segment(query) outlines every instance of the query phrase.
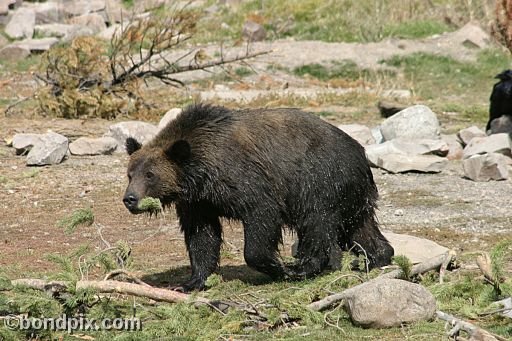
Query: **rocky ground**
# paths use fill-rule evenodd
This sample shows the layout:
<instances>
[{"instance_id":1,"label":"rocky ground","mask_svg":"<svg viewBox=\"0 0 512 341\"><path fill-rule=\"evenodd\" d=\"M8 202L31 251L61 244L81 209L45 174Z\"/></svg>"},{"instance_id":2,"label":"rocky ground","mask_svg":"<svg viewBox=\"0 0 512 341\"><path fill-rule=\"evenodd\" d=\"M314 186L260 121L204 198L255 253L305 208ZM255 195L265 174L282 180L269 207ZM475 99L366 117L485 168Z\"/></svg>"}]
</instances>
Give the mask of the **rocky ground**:
<instances>
[{"instance_id":1,"label":"rocky ground","mask_svg":"<svg viewBox=\"0 0 512 341\"><path fill-rule=\"evenodd\" d=\"M134 243L136 267L147 273L166 269L170 266L189 264L173 212L165 213L165 220L129 215L121 201L126 181L125 172L127 157L123 154L95 156L68 156L63 163L47 167L27 168L24 156L16 156L14 150L2 144L0 148L0 229L3 233L1 265L13 272L45 272L50 263L44 259L47 253L66 253L85 243L97 243L96 230L84 228L78 235L66 235L56 225L57 221L77 208L92 206L98 222L104 226L105 237L114 242L120 238ZM382 121L378 116L362 117L357 122L349 116L343 116L346 106L324 106L314 103L315 97L326 93L342 94L354 91L372 92L381 97L413 101L411 90L397 88L366 88L364 84L350 84L349 88L329 87L281 70L312 63L331 64L333 60L353 60L360 68L382 69L387 67L379 62L392 56L426 52L444 55L463 61L474 61L479 51L491 45L489 35L476 25L468 24L457 31L419 40L392 39L377 43L358 44L284 40L254 43L251 48L257 51L268 50L273 51L250 62L255 72L245 77L243 84L235 81L219 82L210 88L198 86L193 82L211 78L211 74L201 71L187 73L179 76L188 86L185 93L212 101L232 101L232 106L242 106L247 102L265 96L293 96L310 99L308 110L339 114L328 118L333 124L364 123L374 127ZM465 178L461 161L450 161L441 173L433 174L410 173L394 174L375 168L374 173L381 195L379 217L383 229L426 237L448 247L464 251L471 251L487 248L499 240L512 237L510 201L512 194L511 180L483 182L474 182ZM3 1L3 20L14 38L15 51L4 48L0 53L3 57L23 58L33 52L24 40L51 35L51 45L86 31L109 39L121 17L117 16L120 3L113 1L95 1L83 6L71 6L51 1L43 4ZM72 141L84 136L101 137L113 122L98 120L67 120L7 116L0 118L0 137L8 141L17 133L43 133L50 129L67 137ZM239 224L227 224L224 237L229 242L223 264L242 264L242 233ZM3 81L0 91L3 98L29 95L36 84L31 75L15 75ZM448 113L437 113L442 123L442 133L454 131ZM20 31L16 24L24 14L30 18L28 28ZM219 45L202 47L210 54L214 54ZM293 238L289 236L283 249L287 254ZM231 50L233 54L243 51L244 47ZM264 105L273 105L269 100ZM103 22L94 19L103 18Z\"/></svg>"},{"instance_id":2,"label":"rocky ground","mask_svg":"<svg viewBox=\"0 0 512 341\"><path fill-rule=\"evenodd\" d=\"M181 235L173 211L166 212L164 217L152 218L130 215L122 204L121 199L127 182L125 174L127 158L123 153L95 156L70 156L62 163L46 167L27 167L25 156L15 156L14 149L3 145L0 149L1 187L0 191L2 216L0 228L3 233L1 265L11 271L24 274L44 272L51 266L44 256L49 253L67 253L84 244L90 243L99 247L98 237L94 228L81 228L78 234L66 235L57 225L57 221L76 209L91 206L96 216L96 221L103 226L105 238L112 242L122 239L134 244L135 267L147 273L165 271L170 266L189 265ZM510 181L475 182L465 178L461 161L450 161L444 170L437 174L406 173L402 174L392 174L374 167L374 175L381 195L378 216L384 230L425 237L447 247L466 252L488 248L499 240L512 237L512 214L507 198L512 197L512 185ZM97 120L20 120L9 118L1 118L2 136L11 136L16 132L45 132L48 128L76 139L77 135L101 136L112 122ZM226 250L223 265L243 264L243 245L241 225L225 222ZM289 254L289 248L294 239L287 235L284 248L285 254Z\"/></svg>"}]
</instances>

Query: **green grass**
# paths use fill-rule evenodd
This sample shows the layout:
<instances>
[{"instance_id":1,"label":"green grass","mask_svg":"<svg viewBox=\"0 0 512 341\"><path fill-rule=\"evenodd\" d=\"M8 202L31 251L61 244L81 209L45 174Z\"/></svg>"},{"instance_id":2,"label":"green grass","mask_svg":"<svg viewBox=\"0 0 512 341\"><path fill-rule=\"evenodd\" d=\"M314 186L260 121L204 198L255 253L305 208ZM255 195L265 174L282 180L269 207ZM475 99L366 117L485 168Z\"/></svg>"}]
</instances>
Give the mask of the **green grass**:
<instances>
[{"instance_id":1,"label":"green grass","mask_svg":"<svg viewBox=\"0 0 512 341\"><path fill-rule=\"evenodd\" d=\"M421 100L430 101L429 105L435 110L450 111L456 111L462 114L463 118L481 123L486 121L488 116L488 106L490 93L495 82L494 75L509 67L512 60L509 54L496 49L489 49L479 52L476 62L462 62L446 56L423 53L416 53L405 56L396 56L380 62L385 65L395 67L403 73L404 79L402 86L409 84L415 94Z\"/></svg>"},{"instance_id":2,"label":"green grass","mask_svg":"<svg viewBox=\"0 0 512 341\"><path fill-rule=\"evenodd\" d=\"M5 61L7 60L0 61L0 64L4 70L20 72L25 72L35 70L39 64L42 56L36 54L36 55L32 54L26 58L15 61Z\"/></svg>"},{"instance_id":3,"label":"green grass","mask_svg":"<svg viewBox=\"0 0 512 341\"><path fill-rule=\"evenodd\" d=\"M237 76L242 78L245 77L249 76L255 73L254 72L252 69L251 69L247 67L239 67L234 70L236 71L234 71Z\"/></svg>"},{"instance_id":4,"label":"green grass","mask_svg":"<svg viewBox=\"0 0 512 341\"><path fill-rule=\"evenodd\" d=\"M94 215L91 208L85 208L79 209L74 211L74 212L60 220L57 223L58 226L64 228L66 233L70 233L74 231L78 226L83 225L90 226L94 221Z\"/></svg>"},{"instance_id":5,"label":"green grass","mask_svg":"<svg viewBox=\"0 0 512 341\"><path fill-rule=\"evenodd\" d=\"M472 18L486 24L490 18L489 9L479 2L470 2L462 0L438 0L429 2L420 0L387 0L383 1L357 0L340 0L336 1L322 0L252 0L243 2L238 6L219 6L218 12L198 22L198 41L215 41L236 40L240 38L242 25L247 19L261 22L267 31L267 39L280 39L290 37L301 40L320 40L330 42L358 42L379 41L388 37L405 38L421 38L457 29L454 24L447 24L448 20L461 26L460 18ZM217 4L216 0L209 0L205 7ZM222 22L228 25L219 29Z\"/></svg>"},{"instance_id":6,"label":"green grass","mask_svg":"<svg viewBox=\"0 0 512 341\"><path fill-rule=\"evenodd\" d=\"M435 34L439 34L452 31L454 29L443 22L431 20L420 20L416 21L406 22L396 24L392 23L386 25L383 30L383 37L391 37L407 39L416 39L431 36Z\"/></svg>"},{"instance_id":7,"label":"green grass","mask_svg":"<svg viewBox=\"0 0 512 341\"><path fill-rule=\"evenodd\" d=\"M319 64L308 64L297 67L292 70L293 74L302 77L308 75L320 80L325 81L333 79L340 79L353 80L375 78L374 75L381 75L390 76L394 73L387 71L374 71L361 68L352 60L342 60L340 61L332 61L331 66L326 66Z\"/></svg>"},{"instance_id":8,"label":"green grass","mask_svg":"<svg viewBox=\"0 0 512 341\"><path fill-rule=\"evenodd\" d=\"M234 309L229 310L226 316L206 306L195 307L188 303L171 304L167 303L150 304L144 299L122 299L118 296L103 300L91 308L87 308L87 316L93 318L132 317L134 303L136 308L136 314L143 322L143 331L128 332L106 331L86 334L94 336L96 340L152 340L172 335L173 339L194 340L214 340L223 338L260 340L277 339L295 340L296 339L324 340L344 339L349 340L372 339L384 340L411 339L442 339L444 335L444 322L438 321L417 323L403 327L383 329L365 329L354 326L343 309L332 310L326 317L324 312L314 312L307 309L306 305L310 302L327 295L327 291L339 292L360 282L351 272L337 271L314 279L297 282L271 282L267 280L257 284L247 282L246 278L225 280L218 274L208 279L208 291L197 294L212 299L229 300L250 305L257 308L259 313L266 316L266 321L261 322L251 321L253 316ZM478 313L493 309L491 302L497 298L490 285L472 275L447 273L445 284L439 284L437 275L431 273L424 276L423 283L437 298L439 309L465 319L476 318ZM5 309L14 313L29 310L33 316L59 316L62 307L49 297L32 290L18 288L4 295L0 291L0 310ZM477 324L505 337L512 337L512 329L506 320L495 315L478 318ZM21 334L15 333L9 334L2 324L0 328L0 336L4 336L6 340L14 340ZM280 314L285 311L296 322L285 327L282 324ZM72 340L66 333L56 332L53 337L61 337L65 340Z\"/></svg>"}]
</instances>

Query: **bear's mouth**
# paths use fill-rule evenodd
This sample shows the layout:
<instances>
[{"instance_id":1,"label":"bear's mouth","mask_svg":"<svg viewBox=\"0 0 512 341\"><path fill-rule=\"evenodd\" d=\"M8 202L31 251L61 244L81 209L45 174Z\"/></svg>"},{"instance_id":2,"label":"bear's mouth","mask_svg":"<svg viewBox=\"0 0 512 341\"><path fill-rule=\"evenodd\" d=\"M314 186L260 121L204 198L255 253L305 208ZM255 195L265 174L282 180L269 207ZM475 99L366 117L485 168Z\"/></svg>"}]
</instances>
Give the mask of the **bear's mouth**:
<instances>
[{"instance_id":1,"label":"bear's mouth","mask_svg":"<svg viewBox=\"0 0 512 341\"><path fill-rule=\"evenodd\" d=\"M143 210L141 210L139 209L135 207L136 208L130 208L128 209L130 213L136 215L141 214L147 212Z\"/></svg>"}]
</instances>

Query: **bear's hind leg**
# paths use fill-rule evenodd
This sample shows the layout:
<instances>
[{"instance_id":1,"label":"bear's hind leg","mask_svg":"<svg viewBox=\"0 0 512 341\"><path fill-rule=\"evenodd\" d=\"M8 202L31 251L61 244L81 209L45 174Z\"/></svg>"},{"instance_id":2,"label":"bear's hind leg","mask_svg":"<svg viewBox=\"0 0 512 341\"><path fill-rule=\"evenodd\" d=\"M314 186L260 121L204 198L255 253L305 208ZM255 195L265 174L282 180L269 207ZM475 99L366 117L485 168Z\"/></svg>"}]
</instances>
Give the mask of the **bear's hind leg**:
<instances>
[{"instance_id":1,"label":"bear's hind leg","mask_svg":"<svg viewBox=\"0 0 512 341\"><path fill-rule=\"evenodd\" d=\"M285 278L284 267L280 258L278 250L278 246L282 241L282 226L275 222L262 222L254 219L254 221L244 221L244 258L248 266L258 271L266 274L275 279Z\"/></svg>"},{"instance_id":2,"label":"bear's hind leg","mask_svg":"<svg viewBox=\"0 0 512 341\"><path fill-rule=\"evenodd\" d=\"M206 279L218 268L220 255L220 249L222 241L222 229L219 218L205 206L195 207L185 204L176 204L176 209L180 220L181 228L184 233L192 270L192 275L189 281L182 285L183 291L200 290L204 289Z\"/></svg>"},{"instance_id":3,"label":"bear's hind leg","mask_svg":"<svg viewBox=\"0 0 512 341\"><path fill-rule=\"evenodd\" d=\"M341 261L341 250L337 243L337 237L334 224L330 224L326 218L321 221L314 221L308 218L309 221L304 222L298 230L298 234L297 263L289 267L289 276L293 279L301 279L313 277L328 268L334 269L339 268Z\"/></svg>"}]
</instances>

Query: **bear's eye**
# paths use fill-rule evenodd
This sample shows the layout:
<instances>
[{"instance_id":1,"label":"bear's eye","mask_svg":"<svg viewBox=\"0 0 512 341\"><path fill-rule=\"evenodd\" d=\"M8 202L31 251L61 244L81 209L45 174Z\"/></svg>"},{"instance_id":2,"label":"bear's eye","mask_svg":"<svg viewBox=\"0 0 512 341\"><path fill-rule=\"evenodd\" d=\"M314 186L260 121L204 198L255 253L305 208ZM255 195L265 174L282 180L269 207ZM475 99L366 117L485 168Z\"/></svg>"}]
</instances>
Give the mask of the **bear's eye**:
<instances>
[{"instance_id":1,"label":"bear's eye","mask_svg":"<svg viewBox=\"0 0 512 341\"><path fill-rule=\"evenodd\" d=\"M151 171L149 171L145 174L146 178L146 179L150 180L151 179L155 176L154 175Z\"/></svg>"}]
</instances>

